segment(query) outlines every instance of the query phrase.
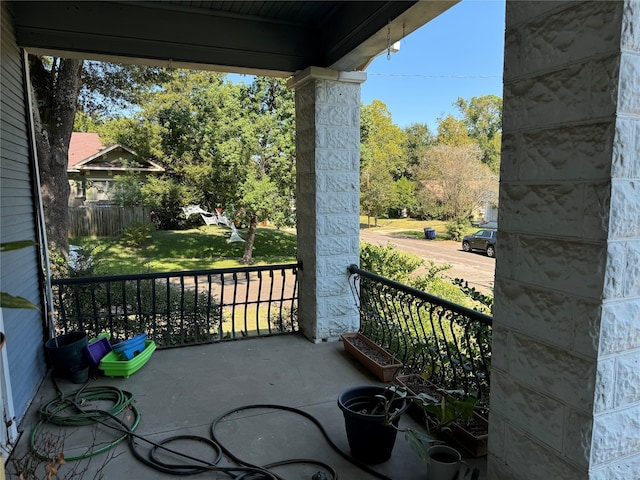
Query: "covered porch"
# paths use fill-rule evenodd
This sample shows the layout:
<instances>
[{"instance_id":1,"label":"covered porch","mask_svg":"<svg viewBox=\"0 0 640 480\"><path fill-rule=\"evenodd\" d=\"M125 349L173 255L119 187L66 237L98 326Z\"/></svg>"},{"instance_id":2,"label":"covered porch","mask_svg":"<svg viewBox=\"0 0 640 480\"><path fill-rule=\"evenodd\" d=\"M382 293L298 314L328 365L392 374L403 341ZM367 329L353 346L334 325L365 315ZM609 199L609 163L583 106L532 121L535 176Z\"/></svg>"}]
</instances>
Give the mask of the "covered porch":
<instances>
[{"instance_id":1,"label":"covered porch","mask_svg":"<svg viewBox=\"0 0 640 480\"><path fill-rule=\"evenodd\" d=\"M636 0L616 2L507 2L505 48L503 137L500 182L500 252L496 267L488 473L492 480L567 478L598 480L636 477L640 458L638 368L640 361L640 255L639 132L640 11ZM340 333L356 329L360 319L348 286L347 266L358 262L359 164L359 92L368 60L454 2L221 2L228 7L249 4L258 12L273 7L310 5L314 10L297 22L274 13L264 24L243 13L199 10L200 2L2 2L2 184L1 241L41 240L35 161L33 151L25 52L125 61L176 67L193 66L291 77L290 86L296 90L299 260L301 264L299 316L301 332L317 346L298 338L305 354L289 352L282 370L311 376L314 388L338 375L328 355ZM8 427L1 438L4 449L11 447L27 404L41 402L42 392L34 393L46 370L42 348L44 314L0 310L8 341L2 353L3 379L2 391ZM176 429L160 425L181 420L183 407L172 408L172 395L201 397L206 413L195 428L206 433L210 420L235 402L214 406L233 377L228 370L207 383L194 374L203 365L175 361L170 368L183 374L186 387L162 369L150 378L161 388L154 393L160 427L148 431L152 434ZM15 293L42 305L39 252L27 248L12 258L3 257L2 285L15 287ZM241 380L252 403L270 389L276 368L258 380L259 366L273 356L252 357L245 351L253 375ZM342 385L335 384L331 392L301 397L294 405L329 409ZM185 353L240 347L272 340L249 341L176 350ZM311 351L324 353L304 369L295 363ZM96 18L106 19L100 29L84 30ZM152 365L175 351L157 352ZM130 383L148 374L142 370Z\"/></svg>"},{"instance_id":2,"label":"covered porch","mask_svg":"<svg viewBox=\"0 0 640 480\"><path fill-rule=\"evenodd\" d=\"M205 345L157 350L145 366L129 378L98 377L89 381L89 387L112 386L132 393L141 418L136 433L155 442L182 435L196 435L210 440L212 421L225 413L247 405L274 404L299 409L317 419L335 444L345 452L349 452L342 415L336 403L339 392L355 385L381 384L346 352L340 342L311 343L298 333ZM236 456L249 463L259 465L290 459L311 459L331 465L342 479L390 478L408 480L424 480L426 466L409 448L403 436L399 434L391 459L383 464L370 466L382 475L378 477L362 470L348 461L332 448L312 421L293 412L261 408L241 411L224 418L216 426L216 435L219 441ZM134 478L138 479L175 478L175 475L156 471L134 457L127 442L123 441L111 450L96 456L61 466L60 474L63 478L74 468L87 469L84 478L91 478L102 469L103 478ZM38 408L58 396L53 382L49 375L44 381L25 419L25 433L13 454L18 459L28 448L33 427L40 418ZM67 457L83 455L94 442L93 427L51 427L67 434L63 450ZM310 479L317 471L326 471L319 465L303 464L273 468L274 472L291 479ZM207 460L216 456L209 446L197 441L177 441L169 446ZM469 464L479 468L485 478L486 457L468 460ZM77 390L80 386L61 379L58 387L67 393ZM204 472L192 478L230 478L222 472ZM102 427L99 439L111 442L118 436ZM140 440L136 443L141 454L147 456L151 446ZM399 426L417 425L405 414ZM158 455L165 462L181 463L174 456ZM45 438L47 429L43 429L37 442ZM219 466L230 466L229 460L222 460ZM43 471L35 478L43 478Z\"/></svg>"}]
</instances>

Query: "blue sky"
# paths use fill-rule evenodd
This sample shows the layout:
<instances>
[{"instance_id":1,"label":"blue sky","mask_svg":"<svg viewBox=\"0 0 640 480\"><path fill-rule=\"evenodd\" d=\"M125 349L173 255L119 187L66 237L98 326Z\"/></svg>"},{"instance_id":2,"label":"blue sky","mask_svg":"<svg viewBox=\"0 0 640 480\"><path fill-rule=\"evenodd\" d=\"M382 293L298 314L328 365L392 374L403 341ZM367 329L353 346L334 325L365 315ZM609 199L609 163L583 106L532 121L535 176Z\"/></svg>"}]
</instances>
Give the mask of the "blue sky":
<instances>
[{"instance_id":1,"label":"blue sky","mask_svg":"<svg viewBox=\"0 0 640 480\"><path fill-rule=\"evenodd\" d=\"M502 96L502 80L505 20L505 0L463 0L421 28L402 40L399 52L392 53L389 61L386 52L375 59L367 68L368 80L362 85L361 98L363 103L368 104L376 98L386 104L394 123L403 128L413 123L426 123L432 131L436 130L438 117L449 114L457 115L458 111L452 104L460 97L465 99L491 94Z\"/></svg>"}]
</instances>

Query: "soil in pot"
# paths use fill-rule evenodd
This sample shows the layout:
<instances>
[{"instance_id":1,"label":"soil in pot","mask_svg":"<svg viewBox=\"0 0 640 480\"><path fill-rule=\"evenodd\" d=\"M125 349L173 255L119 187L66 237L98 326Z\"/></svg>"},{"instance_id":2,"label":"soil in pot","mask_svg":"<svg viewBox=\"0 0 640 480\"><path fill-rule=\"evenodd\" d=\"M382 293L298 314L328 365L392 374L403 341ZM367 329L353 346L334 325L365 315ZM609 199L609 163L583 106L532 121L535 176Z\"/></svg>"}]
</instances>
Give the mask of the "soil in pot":
<instances>
[{"instance_id":1,"label":"soil in pot","mask_svg":"<svg viewBox=\"0 0 640 480\"><path fill-rule=\"evenodd\" d=\"M359 338L355 337L345 337L345 339L370 358L374 360L378 364L383 366L386 365L390 365L393 363L390 359L388 355L384 355L383 353L376 349L371 347L365 342Z\"/></svg>"},{"instance_id":2,"label":"soil in pot","mask_svg":"<svg viewBox=\"0 0 640 480\"><path fill-rule=\"evenodd\" d=\"M360 333L346 333L341 335L342 340L346 351L362 365L380 380L384 382L390 382L403 364L390 353L365 336Z\"/></svg>"},{"instance_id":3,"label":"soil in pot","mask_svg":"<svg viewBox=\"0 0 640 480\"><path fill-rule=\"evenodd\" d=\"M474 436L479 437L488 434L488 428L487 424L483 422L476 416L475 416L468 420L462 419L456 420L455 423Z\"/></svg>"}]
</instances>

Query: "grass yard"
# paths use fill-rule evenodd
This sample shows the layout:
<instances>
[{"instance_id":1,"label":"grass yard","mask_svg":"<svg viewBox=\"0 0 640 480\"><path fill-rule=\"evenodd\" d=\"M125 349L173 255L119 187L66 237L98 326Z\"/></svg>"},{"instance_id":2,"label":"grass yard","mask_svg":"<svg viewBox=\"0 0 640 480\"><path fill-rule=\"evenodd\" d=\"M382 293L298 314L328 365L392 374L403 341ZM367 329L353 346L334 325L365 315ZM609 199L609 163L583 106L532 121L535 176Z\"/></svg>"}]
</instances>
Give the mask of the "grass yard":
<instances>
[{"instance_id":1,"label":"grass yard","mask_svg":"<svg viewBox=\"0 0 640 480\"><path fill-rule=\"evenodd\" d=\"M387 232L392 232L396 235L424 239L424 228L433 228L436 232L436 240L449 240L451 239L447 232L447 221L437 220L423 220L408 218L393 219L379 218L377 228L372 217L371 222L371 227L367 227L367 216L360 216L360 226L361 230L369 230L382 233ZM478 231L477 227L470 226L464 231L463 235L468 235Z\"/></svg>"},{"instance_id":2,"label":"grass yard","mask_svg":"<svg viewBox=\"0 0 640 480\"><path fill-rule=\"evenodd\" d=\"M203 225L197 228L181 231L156 231L152 233L151 239L141 246L128 246L121 237L81 237L69 239L71 244L81 246L94 260L93 275L148 273L235 267L244 265L239 263L244 251L244 243L240 242L229 243L230 231L227 227ZM255 265L266 265L296 262L296 229L277 229L270 227L258 227L253 252ZM371 226L370 231L388 232L409 237L424 238L424 228L432 228L436 230L436 239L449 240L445 221L405 219L379 219L377 227ZM367 229L367 216L360 216L361 229ZM477 227L469 227L465 234L476 232ZM246 238L246 230L239 230L240 237Z\"/></svg>"},{"instance_id":3,"label":"grass yard","mask_svg":"<svg viewBox=\"0 0 640 480\"><path fill-rule=\"evenodd\" d=\"M231 232L228 228L219 226L202 226L195 229L180 231L155 231L149 241L139 247L126 246L120 237L82 237L69 239L71 244L81 246L95 261L94 274L99 275L180 271L243 266L240 261L244 251L244 242L227 243ZM293 230L279 230L272 228L258 228L252 254L256 265L291 263L296 262L296 236ZM246 230L239 230L240 237L246 238Z\"/></svg>"}]
</instances>

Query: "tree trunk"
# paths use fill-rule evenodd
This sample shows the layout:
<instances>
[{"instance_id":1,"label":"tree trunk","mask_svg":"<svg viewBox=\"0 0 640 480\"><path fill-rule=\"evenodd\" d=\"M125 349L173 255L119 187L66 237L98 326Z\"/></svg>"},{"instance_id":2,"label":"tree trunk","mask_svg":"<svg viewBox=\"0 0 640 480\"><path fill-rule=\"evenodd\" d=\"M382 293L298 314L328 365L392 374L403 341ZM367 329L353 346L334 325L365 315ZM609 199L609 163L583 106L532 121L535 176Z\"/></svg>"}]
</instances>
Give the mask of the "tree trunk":
<instances>
[{"instance_id":1,"label":"tree trunk","mask_svg":"<svg viewBox=\"0 0 640 480\"><path fill-rule=\"evenodd\" d=\"M241 263L248 264L253 264L252 254L258 222L257 214L252 214L250 218L250 222L246 240L245 244L244 253L242 258Z\"/></svg>"},{"instance_id":2,"label":"tree trunk","mask_svg":"<svg viewBox=\"0 0 640 480\"><path fill-rule=\"evenodd\" d=\"M68 261L68 210L69 184L67 176L68 150L75 117L77 102L81 86L81 74L83 62L81 60L53 59L53 67L49 70L44 67L42 58L30 54L29 59L31 80L33 95L34 127L41 185L41 192L47 236L50 250L58 253Z\"/></svg>"}]
</instances>

